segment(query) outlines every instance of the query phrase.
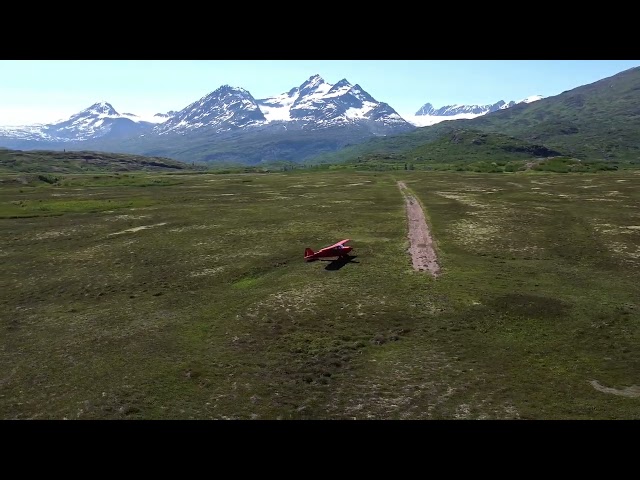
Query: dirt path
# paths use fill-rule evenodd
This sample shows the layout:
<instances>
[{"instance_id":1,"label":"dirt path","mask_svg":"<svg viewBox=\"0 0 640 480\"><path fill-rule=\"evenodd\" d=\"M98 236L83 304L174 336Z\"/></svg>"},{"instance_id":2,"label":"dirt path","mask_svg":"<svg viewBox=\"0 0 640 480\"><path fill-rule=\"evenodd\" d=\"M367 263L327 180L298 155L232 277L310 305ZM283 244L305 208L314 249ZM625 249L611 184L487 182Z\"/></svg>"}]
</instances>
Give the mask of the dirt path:
<instances>
[{"instance_id":1,"label":"dirt path","mask_svg":"<svg viewBox=\"0 0 640 480\"><path fill-rule=\"evenodd\" d=\"M410 245L409 249L412 259L413 268L418 271L428 271L436 278L440 272L440 267L437 261L437 257L434 249L433 242L425 217L419 202L409 193L404 182L399 181L398 185L405 198L409 230L408 235Z\"/></svg>"}]
</instances>

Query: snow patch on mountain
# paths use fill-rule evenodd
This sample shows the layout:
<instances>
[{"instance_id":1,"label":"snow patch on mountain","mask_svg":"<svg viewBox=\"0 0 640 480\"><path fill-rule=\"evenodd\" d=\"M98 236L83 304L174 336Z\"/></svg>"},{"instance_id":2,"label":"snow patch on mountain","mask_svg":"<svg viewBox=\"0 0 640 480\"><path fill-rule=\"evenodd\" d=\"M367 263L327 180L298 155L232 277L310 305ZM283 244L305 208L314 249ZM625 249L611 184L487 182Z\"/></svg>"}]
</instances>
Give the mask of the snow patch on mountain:
<instances>
[{"instance_id":1,"label":"snow patch on mountain","mask_svg":"<svg viewBox=\"0 0 640 480\"><path fill-rule=\"evenodd\" d=\"M46 133L45 129L48 125L44 124L31 124L33 125L15 126L8 126L0 127L0 136L11 138L17 140L49 141L60 141L67 142L71 139L59 138L57 136Z\"/></svg>"},{"instance_id":2,"label":"snow patch on mountain","mask_svg":"<svg viewBox=\"0 0 640 480\"><path fill-rule=\"evenodd\" d=\"M527 97L519 102L517 103L530 103L543 99L544 97L540 95L534 95Z\"/></svg>"},{"instance_id":3,"label":"snow patch on mountain","mask_svg":"<svg viewBox=\"0 0 640 480\"><path fill-rule=\"evenodd\" d=\"M157 124L164 123L169 117L161 117L156 114L152 116L142 116L129 113L123 113L120 118L126 118L134 122L138 123L143 122Z\"/></svg>"},{"instance_id":4,"label":"snow patch on mountain","mask_svg":"<svg viewBox=\"0 0 640 480\"><path fill-rule=\"evenodd\" d=\"M415 126L420 127L430 126L444 121L466 119L470 119L478 117L484 114L464 113L459 114L451 115L447 116L427 115L404 115L403 118L407 121Z\"/></svg>"},{"instance_id":5,"label":"snow patch on mountain","mask_svg":"<svg viewBox=\"0 0 640 480\"><path fill-rule=\"evenodd\" d=\"M260 105L260 108L269 123L274 122L289 121L291 120L290 113L290 109L285 106L274 106Z\"/></svg>"},{"instance_id":6,"label":"snow patch on mountain","mask_svg":"<svg viewBox=\"0 0 640 480\"><path fill-rule=\"evenodd\" d=\"M290 109L293 104L299 97L299 88L294 88L288 92L261 100L256 100L267 121L268 122L291 121Z\"/></svg>"}]
</instances>

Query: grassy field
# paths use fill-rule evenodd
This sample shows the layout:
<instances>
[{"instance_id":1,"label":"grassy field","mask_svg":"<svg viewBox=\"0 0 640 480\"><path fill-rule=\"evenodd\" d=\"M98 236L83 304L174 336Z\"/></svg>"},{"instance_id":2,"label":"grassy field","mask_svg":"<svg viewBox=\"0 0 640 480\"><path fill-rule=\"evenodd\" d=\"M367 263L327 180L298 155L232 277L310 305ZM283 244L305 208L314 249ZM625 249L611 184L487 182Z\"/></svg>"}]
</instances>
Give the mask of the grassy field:
<instances>
[{"instance_id":1,"label":"grassy field","mask_svg":"<svg viewBox=\"0 0 640 480\"><path fill-rule=\"evenodd\" d=\"M433 172L363 172L335 171L224 175L184 175L140 174L124 180L113 175L70 175L26 185L3 178L0 188L0 419L640 419L640 173L634 172L553 175L544 173L484 174ZM437 279L413 270L407 252L406 217L398 180L404 181L424 205L438 251L442 274ZM328 261L303 262L304 247L318 248L348 237L357 257L342 266Z\"/></svg>"}]
</instances>

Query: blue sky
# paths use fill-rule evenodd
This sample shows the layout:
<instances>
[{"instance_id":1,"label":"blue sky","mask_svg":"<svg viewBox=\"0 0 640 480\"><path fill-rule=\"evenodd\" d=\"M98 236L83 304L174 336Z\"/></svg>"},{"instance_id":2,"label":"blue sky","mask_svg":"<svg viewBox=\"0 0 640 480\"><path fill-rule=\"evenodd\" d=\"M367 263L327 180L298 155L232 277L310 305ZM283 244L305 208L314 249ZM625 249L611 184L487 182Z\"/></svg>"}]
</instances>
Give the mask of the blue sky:
<instances>
[{"instance_id":1,"label":"blue sky","mask_svg":"<svg viewBox=\"0 0 640 480\"><path fill-rule=\"evenodd\" d=\"M257 99L283 93L301 84L312 75L319 74L330 84L345 78L352 84L358 84L377 100L388 103L401 115L412 115L427 101L437 107L452 104L487 104L502 100L519 100L532 95L552 96L640 65L637 60L303 60L0 60L0 125L20 125L51 122L68 117L99 101L107 101L119 112L147 116L171 110L180 110L224 84L245 88Z\"/></svg>"}]
</instances>

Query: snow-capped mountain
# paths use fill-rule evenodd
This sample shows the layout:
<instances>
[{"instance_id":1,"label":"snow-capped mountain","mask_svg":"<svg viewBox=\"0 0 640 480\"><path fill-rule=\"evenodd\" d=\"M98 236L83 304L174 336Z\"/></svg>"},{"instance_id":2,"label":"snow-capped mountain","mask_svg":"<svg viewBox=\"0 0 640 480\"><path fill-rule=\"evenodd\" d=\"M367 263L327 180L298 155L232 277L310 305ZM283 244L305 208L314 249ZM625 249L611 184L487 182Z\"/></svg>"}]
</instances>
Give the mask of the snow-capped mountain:
<instances>
[{"instance_id":1,"label":"snow-capped mountain","mask_svg":"<svg viewBox=\"0 0 640 480\"><path fill-rule=\"evenodd\" d=\"M183 134L205 128L215 133L220 133L263 125L268 122L252 95L247 91L241 88L224 85L181 110L153 129L153 132L162 135L170 132Z\"/></svg>"},{"instance_id":2,"label":"snow-capped mountain","mask_svg":"<svg viewBox=\"0 0 640 480\"><path fill-rule=\"evenodd\" d=\"M65 141L65 139L58 139L58 137L49 135L46 131L47 125L41 124L34 124L32 125L6 126L0 128L0 138L21 141L44 142L48 142ZM10 148L18 148L10 143L3 143L2 146L6 145Z\"/></svg>"},{"instance_id":3,"label":"snow-capped mountain","mask_svg":"<svg viewBox=\"0 0 640 480\"><path fill-rule=\"evenodd\" d=\"M98 138L108 135L112 136L123 137L137 133L148 129L152 123L144 120L132 114L119 114L110 103L104 101L96 103L88 108L72 116L66 121L46 126L43 131L53 137L74 141Z\"/></svg>"},{"instance_id":4,"label":"snow-capped mountain","mask_svg":"<svg viewBox=\"0 0 640 480\"><path fill-rule=\"evenodd\" d=\"M6 127L0 128L0 135L27 140L54 142L62 142L81 141L105 137L120 138L138 134L150 129L153 124L165 120L160 118L152 119L145 119L129 113L119 114L109 102L101 101L73 115L68 119L49 124L15 127Z\"/></svg>"},{"instance_id":5,"label":"snow-capped mountain","mask_svg":"<svg viewBox=\"0 0 640 480\"><path fill-rule=\"evenodd\" d=\"M425 104L415 115L418 116L453 116L463 114L468 114L481 115L502 109L513 105L516 103L511 101L508 105L505 101L501 100L495 104L481 105L457 105L459 104L445 106L437 109L430 103Z\"/></svg>"},{"instance_id":6,"label":"snow-capped mountain","mask_svg":"<svg viewBox=\"0 0 640 480\"><path fill-rule=\"evenodd\" d=\"M427 103L416 112L415 115L405 117L411 123L416 126L428 126L448 120L469 119L497 111L513 107L514 105L522 103L530 103L544 98L539 95L532 95L518 102L513 101L507 102L501 100L493 104L481 105L449 105L436 109L431 103Z\"/></svg>"},{"instance_id":7,"label":"snow-capped mountain","mask_svg":"<svg viewBox=\"0 0 640 480\"><path fill-rule=\"evenodd\" d=\"M413 128L396 111L387 104L376 100L358 85L352 85L345 78L333 85L328 83L320 75L314 75L298 87L292 89L285 93L256 101L269 123L285 122L292 122L303 129L318 129L335 126L358 125L365 125L374 133L390 133L397 130L405 130Z\"/></svg>"}]
</instances>

